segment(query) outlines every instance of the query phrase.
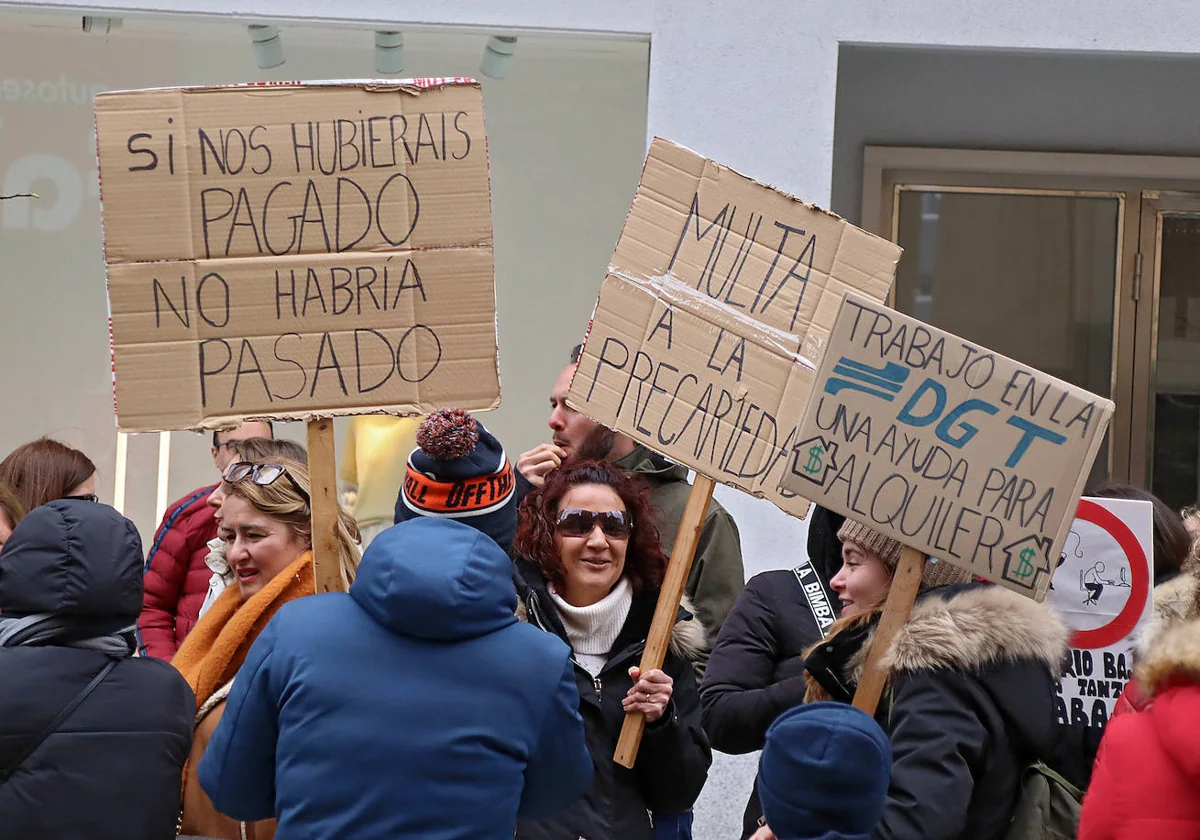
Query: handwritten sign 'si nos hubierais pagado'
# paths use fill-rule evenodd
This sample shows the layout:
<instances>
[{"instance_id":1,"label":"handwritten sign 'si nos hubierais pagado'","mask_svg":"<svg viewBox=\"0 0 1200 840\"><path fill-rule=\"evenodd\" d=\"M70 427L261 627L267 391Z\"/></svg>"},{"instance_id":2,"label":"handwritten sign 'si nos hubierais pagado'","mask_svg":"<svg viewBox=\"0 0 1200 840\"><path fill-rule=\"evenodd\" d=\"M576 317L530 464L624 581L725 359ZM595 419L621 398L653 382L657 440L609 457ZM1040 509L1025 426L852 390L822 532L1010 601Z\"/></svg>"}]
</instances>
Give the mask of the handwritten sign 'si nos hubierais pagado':
<instances>
[{"instance_id":1,"label":"handwritten sign 'si nos hubierais pagado'","mask_svg":"<svg viewBox=\"0 0 1200 840\"><path fill-rule=\"evenodd\" d=\"M873 527L933 557L962 566L988 579L1041 601L1082 488L1112 414L1112 402L853 294L843 302L783 486Z\"/></svg>"},{"instance_id":2,"label":"handwritten sign 'si nos hubierais pagado'","mask_svg":"<svg viewBox=\"0 0 1200 840\"><path fill-rule=\"evenodd\" d=\"M495 407L498 391L489 183L480 91L474 84L422 83L385 89L352 84L157 90L103 95L96 99L119 423L126 430L212 426L244 416L295 417L384 408L407 414L450 403L475 408Z\"/></svg>"}]
</instances>

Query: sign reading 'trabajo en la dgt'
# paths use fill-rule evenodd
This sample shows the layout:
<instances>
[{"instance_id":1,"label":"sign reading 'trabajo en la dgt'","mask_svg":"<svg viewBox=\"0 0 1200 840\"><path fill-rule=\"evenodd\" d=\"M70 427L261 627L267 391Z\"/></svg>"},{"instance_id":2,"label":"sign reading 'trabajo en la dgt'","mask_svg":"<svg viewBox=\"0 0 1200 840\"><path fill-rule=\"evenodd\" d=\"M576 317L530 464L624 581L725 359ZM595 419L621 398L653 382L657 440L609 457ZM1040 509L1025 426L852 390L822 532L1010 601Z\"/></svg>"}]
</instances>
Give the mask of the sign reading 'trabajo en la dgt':
<instances>
[{"instance_id":1,"label":"sign reading 'trabajo en la dgt'","mask_svg":"<svg viewBox=\"0 0 1200 840\"><path fill-rule=\"evenodd\" d=\"M770 500L786 512L803 517L810 502L777 488L795 439L794 435L843 290L856 289L880 301L887 296L901 249L835 216L755 181L683 147L656 138L647 156L642 180L601 289L582 358L567 401L584 414L713 479Z\"/></svg>"},{"instance_id":2,"label":"sign reading 'trabajo en la dgt'","mask_svg":"<svg viewBox=\"0 0 1200 840\"><path fill-rule=\"evenodd\" d=\"M1112 414L1112 402L857 295L848 294L837 317L782 487L866 524L933 557L969 569L980 576L1038 600L1043 600L1084 484Z\"/></svg>"},{"instance_id":3,"label":"sign reading 'trabajo en la dgt'","mask_svg":"<svg viewBox=\"0 0 1200 840\"><path fill-rule=\"evenodd\" d=\"M119 427L129 432L227 426L247 417L299 418L378 411L412 415L448 405L486 410L499 404L492 237L487 151L480 87L469 79L369 83L302 83L131 91L96 96L96 118Z\"/></svg>"}]
</instances>

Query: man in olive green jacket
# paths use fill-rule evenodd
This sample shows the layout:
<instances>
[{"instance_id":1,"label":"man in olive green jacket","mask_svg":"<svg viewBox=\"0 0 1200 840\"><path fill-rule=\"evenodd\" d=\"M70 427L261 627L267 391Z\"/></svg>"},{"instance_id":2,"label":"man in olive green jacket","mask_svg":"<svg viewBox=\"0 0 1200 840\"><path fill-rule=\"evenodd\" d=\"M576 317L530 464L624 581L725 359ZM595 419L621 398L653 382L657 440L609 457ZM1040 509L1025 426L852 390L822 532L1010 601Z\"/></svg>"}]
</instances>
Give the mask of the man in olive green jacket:
<instances>
[{"instance_id":1,"label":"man in olive green jacket","mask_svg":"<svg viewBox=\"0 0 1200 840\"><path fill-rule=\"evenodd\" d=\"M551 393L551 412L548 423L552 433L552 442L540 445L521 455L517 463L517 494L519 499L532 488L541 486L548 473L564 463L587 458L604 458L628 473L641 476L651 487L650 501L660 512L657 522L664 552L670 556L691 487L687 480L688 470L620 433L613 432L567 406L566 396L577 365L581 348L576 346L571 355L571 361L559 376ZM685 591L706 634L709 648L714 643L723 622L744 585L744 573L738 529L731 515L714 498L709 505ZM702 675L708 652L697 666L698 677Z\"/></svg>"}]
</instances>

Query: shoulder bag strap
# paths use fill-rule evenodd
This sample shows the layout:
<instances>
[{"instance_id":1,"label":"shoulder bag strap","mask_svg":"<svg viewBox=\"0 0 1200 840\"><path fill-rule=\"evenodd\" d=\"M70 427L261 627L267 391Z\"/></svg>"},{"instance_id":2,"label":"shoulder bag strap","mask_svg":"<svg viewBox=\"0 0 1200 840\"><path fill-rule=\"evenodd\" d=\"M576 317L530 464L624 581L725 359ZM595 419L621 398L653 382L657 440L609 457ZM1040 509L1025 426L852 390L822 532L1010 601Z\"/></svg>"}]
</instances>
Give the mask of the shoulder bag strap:
<instances>
[{"instance_id":1,"label":"shoulder bag strap","mask_svg":"<svg viewBox=\"0 0 1200 840\"><path fill-rule=\"evenodd\" d=\"M0 784L5 783L21 765L66 719L86 698L114 668L118 660L110 658L107 663L81 692L67 705L35 739L31 741L25 750L0 771Z\"/></svg>"},{"instance_id":2,"label":"shoulder bag strap","mask_svg":"<svg viewBox=\"0 0 1200 840\"><path fill-rule=\"evenodd\" d=\"M803 559L800 564L791 570L797 581L811 611L822 639L826 638L830 627L836 617L826 593L825 585L809 560Z\"/></svg>"}]
</instances>

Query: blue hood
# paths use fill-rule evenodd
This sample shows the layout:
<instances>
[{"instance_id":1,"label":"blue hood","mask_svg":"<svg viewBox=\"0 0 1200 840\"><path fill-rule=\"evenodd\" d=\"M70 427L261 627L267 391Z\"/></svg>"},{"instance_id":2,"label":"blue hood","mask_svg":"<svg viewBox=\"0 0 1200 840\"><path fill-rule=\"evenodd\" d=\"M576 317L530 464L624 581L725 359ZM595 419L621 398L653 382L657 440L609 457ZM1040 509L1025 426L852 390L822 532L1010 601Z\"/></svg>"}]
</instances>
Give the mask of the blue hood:
<instances>
[{"instance_id":1,"label":"blue hood","mask_svg":"<svg viewBox=\"0 0 1200 840\"><path fill-rule=\"evenodd\" d=\"M143 593L142 545L135 525L107 505L89 501L63 499L38 507L18 523L0 555L0 609L8 618L40 613L87 618L118 617L136 619L142 609Z\"/></svg>"},{"instance_id":2,"label":"blue hood","mask_svg":"<svg viewBox=\"0 0 1200 840\"><path fill-rule=\"evenodd\" d=\"M489 634L516 622L517 595L512 580L512 564L506 553L489 537L473 527L447 519L424 517L405 521L382 532L367 548L349 594L377 623L400 635L438 641L457 641Z\"/></svg>"}]
</instances>

